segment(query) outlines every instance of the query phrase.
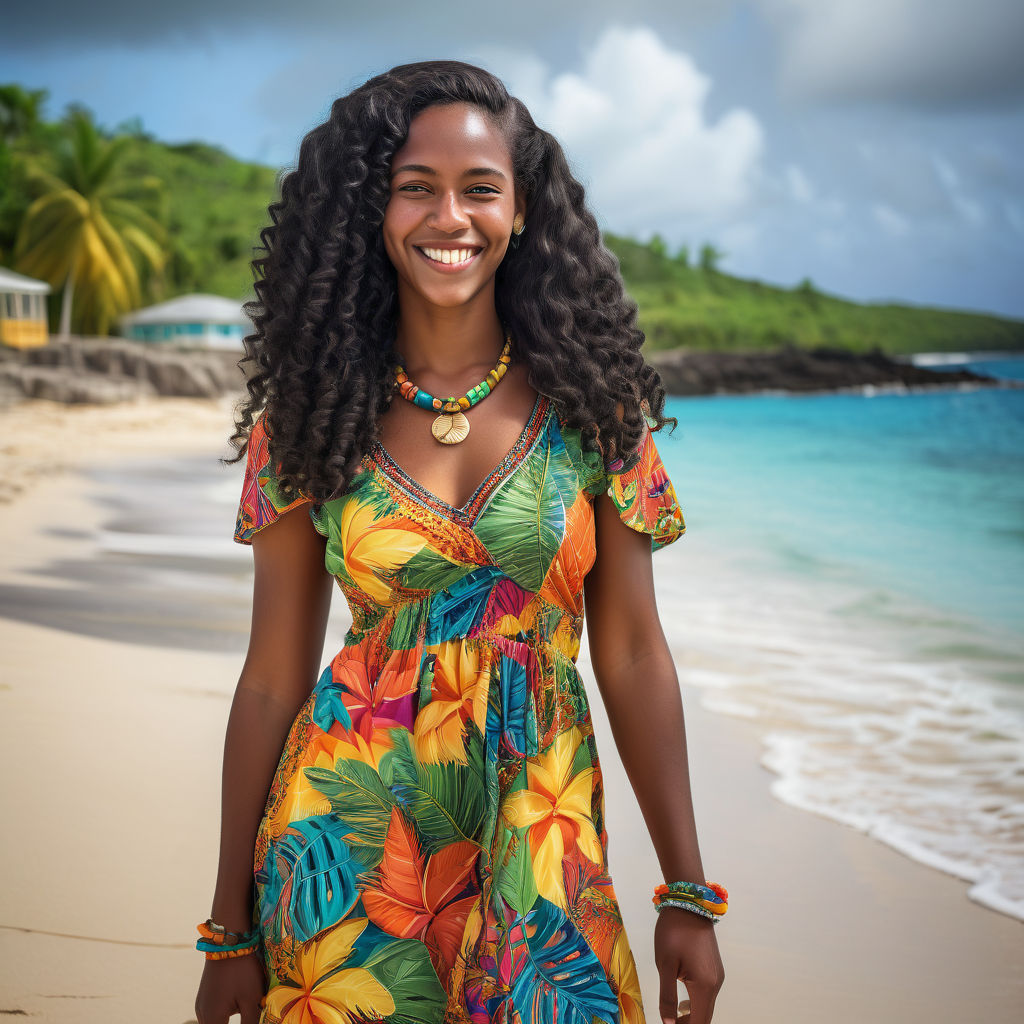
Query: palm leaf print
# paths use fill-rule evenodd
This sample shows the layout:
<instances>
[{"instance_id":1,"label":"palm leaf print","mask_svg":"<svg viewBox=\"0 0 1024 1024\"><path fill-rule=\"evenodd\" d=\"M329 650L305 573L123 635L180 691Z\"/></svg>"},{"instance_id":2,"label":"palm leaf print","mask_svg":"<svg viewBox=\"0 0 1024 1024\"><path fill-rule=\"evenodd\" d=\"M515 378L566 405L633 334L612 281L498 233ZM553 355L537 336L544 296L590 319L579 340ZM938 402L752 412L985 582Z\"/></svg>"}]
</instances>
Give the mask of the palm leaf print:
<instances>
[{"instance_id":1,"label":"palm leaf print","mask_svg":"<svg viewBox=\"0 0 1024 1024\"><path fill-rule=\"evenodd\" d=\"M429 621L425 641L428 645L440 644L460 636L465 636L480 619L495 586L504 574L494 566L483 566L470 572L464 571L462 577L432 596Z\"/></svg>"},{"instance_id":2,"label":"palm leaf print","mask_svg":"<svg viewBox=\"0 0 1024 1024\"><path fill-rule=\"evenodd\" d=\"M278 839L271 844L264 866L264 892L261 909L261 921L265 925L270 922L274 935L293 934L297 942L305 942L319 932L339 922L354 905L359 895L355 882L358 865L353 862L350 849L342 837L346 827L330 814L294 821Z\"/></svg>"},{"instance_id":3,"label":"palm leaf print","mask_svg":"<svg viewBox=\"0 0 1024 1024\"><path fill-rule=\"evenodd\" d=\"M399 580L404 587L410 590L421 590L438 591L450 586L468 571L468 567L462 564L452 562L433 547L428 544L410 558L399 573Z\"/></svg>"},{"instance_id":4,"label":"palm leaf print","mask_svg":"<svg viewBox=\"0 0 1024 1024\"><path fill-rule=\"evenodd\" d=\"M358 847L369 847L367 859L378 862L384 845L387 829L395 799L372 766L358 760L338 758L334 770L308 766L303 770L310 783L330 800L334 815L345 827L347 840L354 849L354 855L365 861Z\"/></svg>"},{"instance_id":5,"label":"palm leaf print","mask_svg":"<svg viewBox=\"0 0 1024 1024\"><path fill-rule=\"evenodd\" d=\"M381 777L389 779L391 790L416 826L424 851L431 855L452 842L476 841L483 823L485 804L484 792L479 783L479 765L482 759L482 736L473 723L467 723L467 764L423 764L418 761L412 746L410 733L402 728L390 730L396 745L381 759Z\"/></svg>"},{"instance_id":6,"label":"palm leaf print","mask_svg":"<svg viewBox=\"0 0 1024 1024\"><path fill-rule=\"evenodd\" d=\"M528 843L516 837L512 837L511 852L505 861L495 873L495 886L507 903L521 915L526 915L538 900L538 891L533 872L533 865Z\"/></svg>"},{"instance_id":7,"label":"palm leaf print","mask_svg":"<svg viewBox=\"0 0 1024 1024\"><path fill-rule=\"evenodd\" d=\"M530 690L526 666L503 654L500 658L499 676L500 680L501 712L500 724L501 738L500 759L524 757L537 752L537 723Z\"/></svg>"},{"instance_id":8,"label":"palm leaf print","mask_svg":"<svg viewBox=\"0 0 1024 1024\"><path fill-rule=\"evenodd\" d=\"M345 729L353 727L351 717L343 699L343 692L337 687L333 686L333 668L329 664L323 671L314 689L316 695L312 716L314 722L323 732L328 732L336 721Z\"/></svg>"},{"instance_id":9,"label":"palm leaf print","mask_svg":"<svg viewBox=\"0 0 1024 1024\"><path fill-rule=\"evenodd\" d=\"M595 1020L618 1024L619 1014L617 998L609 986L604 968L582 936L560 908L538 895L533 907L526 915L518 916L510 931L515 971L512 987L514 1005L524 1020L549 1022L553 1024L591 1024Z\"/></svg>"},{"instance_id":10,"label":"palm leaf print","mask_svg":"<svg viewBox=\"0 0 1024 1024\"><path fill-rule=\"evenodd\" d=\"M526 590L533 592L538 590L562 541L567 511L575 498L578 481L570 462L557 450L546 444L538 444L496 493L477 522L474 531L500 569Z\"/></svg>"},{"instance_id":11,"label":"palm leaf print","mask_svg":"<svg viewBox=\"0 0 1024 1024\"><path fill-rule=\"evenodd\" d=\"M377 946L362 962L362 968L369 971L391 994L399 1010L387 1017L387 1024L438 1024L443 1014L447 1000L424 943L413 939L397 939Z\"/></svg>"}]
</instances>

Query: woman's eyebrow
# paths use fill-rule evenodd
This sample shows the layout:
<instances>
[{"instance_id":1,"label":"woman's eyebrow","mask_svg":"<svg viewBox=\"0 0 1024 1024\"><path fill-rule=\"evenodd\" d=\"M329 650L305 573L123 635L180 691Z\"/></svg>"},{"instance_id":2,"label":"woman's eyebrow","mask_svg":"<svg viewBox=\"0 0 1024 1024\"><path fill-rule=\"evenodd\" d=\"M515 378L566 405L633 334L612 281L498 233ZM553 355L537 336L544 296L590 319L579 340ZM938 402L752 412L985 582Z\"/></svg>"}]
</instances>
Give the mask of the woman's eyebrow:
<instances>
[{"instance_id":1,"label":"woman's eyebrow","mask_svg":"<svg viewBox=\"0 0 1024 1024\"><path fill-rule=\"evenodd\" d=\"M464 176L491 176L506 179L506 175L497 168L483 166L481 167L475 167L466 169L463 173ZM392 170L392 178L402 171L410 171L432 175L437 173L435 170L427 165L419 164L404 164Z\"/></svg>"}]
</instances>

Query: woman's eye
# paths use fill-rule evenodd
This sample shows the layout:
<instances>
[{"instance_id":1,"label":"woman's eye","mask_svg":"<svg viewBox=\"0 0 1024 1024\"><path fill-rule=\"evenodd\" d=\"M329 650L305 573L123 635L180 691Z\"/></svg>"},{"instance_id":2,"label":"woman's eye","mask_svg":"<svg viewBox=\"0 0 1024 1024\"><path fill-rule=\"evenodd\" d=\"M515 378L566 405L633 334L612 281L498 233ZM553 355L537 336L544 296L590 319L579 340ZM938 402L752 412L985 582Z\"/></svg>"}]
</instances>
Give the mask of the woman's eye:
<instances>
[{"instance_id":1,"label":"woman's eye","mask_svg":"<svg viewBox=\"0 0 1024 1024\"><path fill-rule=\"evenodd\" d=\"M468 192L472 193L479 189L487 190L482 194L498 194L498 190L489 186L480 185L471 187ZM425 190L424 186L416 184L409 184L404 186L399 187L398 191L419 190Z\"/></svg>"}]
</instances>

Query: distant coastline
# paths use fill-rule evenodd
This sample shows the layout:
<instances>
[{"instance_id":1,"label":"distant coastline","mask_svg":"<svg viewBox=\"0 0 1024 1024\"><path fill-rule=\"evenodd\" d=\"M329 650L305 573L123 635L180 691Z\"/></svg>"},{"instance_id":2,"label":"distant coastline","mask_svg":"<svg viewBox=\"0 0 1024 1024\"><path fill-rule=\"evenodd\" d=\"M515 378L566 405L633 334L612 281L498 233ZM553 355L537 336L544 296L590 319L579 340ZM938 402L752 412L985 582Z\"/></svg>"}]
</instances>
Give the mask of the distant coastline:
<instances>
[{"instance_id":1,"label":"distant coastline","mask_svg":"<svg viewBox=\"0 0 1024 1024\"><path fill-rule=\"evenodd\" d=\"M162 346L125 339L75 337L69 342L55 340L35 349L0 348L0 408L36 397L65 404L105 404L151 396L211 398L242 391L241 350ZM917 356L892 357L877 348L862 354L827 346L807 348L787 343L773 350L739 351L709 351L684 348L650 351L644 357L659 371L668 394L686 396L764 392L811 392L872 389L899 390L959 386L1019 387L1023 384L962 369L932 369L969 360L971 353L922 353Z\"/></svg>"}]
</instances>

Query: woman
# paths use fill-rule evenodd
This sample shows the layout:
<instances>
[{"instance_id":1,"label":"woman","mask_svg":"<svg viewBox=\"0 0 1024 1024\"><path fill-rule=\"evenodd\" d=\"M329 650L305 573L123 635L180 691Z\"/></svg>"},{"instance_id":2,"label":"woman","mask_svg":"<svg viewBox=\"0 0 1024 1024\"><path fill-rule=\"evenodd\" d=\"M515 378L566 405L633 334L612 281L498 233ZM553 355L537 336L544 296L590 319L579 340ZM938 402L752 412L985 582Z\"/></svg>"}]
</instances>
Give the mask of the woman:
<instances>
[{"instance_id":1,"label":"woman","mask_svg":"<svg viewBox=\"0 0 1024 1024\"><path fill-rule=\"evenodd\" d=\"M677 980L686 982L694 1024L709 1022L724 974L712 926L725 908L725 889L705 886L690 798L680 690L655 607L651 553L684 533L684 519L652 438L663 423L664 388L642 357L635 310L560 147L490 73L459 61L397 66L335 102L328 120L307 136L263 237L249 395L237 437L247 437L247 464L234 540L253 545L255 576L251 641L229 718L224 756L222 840L212 917L198 927L207 961L196 1002L199 1024L222 1024L236 1011L248 1022L459 1021L644 1021L636 970L607 868L602 779L586 695L575 666L585 607L595 676L663 871L654 938L664 1020L677 1017ZM337 582L354 618L341 650L317 680L331 594Z\"/></svg>"}]
</instances>

